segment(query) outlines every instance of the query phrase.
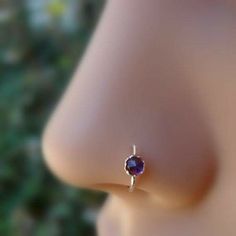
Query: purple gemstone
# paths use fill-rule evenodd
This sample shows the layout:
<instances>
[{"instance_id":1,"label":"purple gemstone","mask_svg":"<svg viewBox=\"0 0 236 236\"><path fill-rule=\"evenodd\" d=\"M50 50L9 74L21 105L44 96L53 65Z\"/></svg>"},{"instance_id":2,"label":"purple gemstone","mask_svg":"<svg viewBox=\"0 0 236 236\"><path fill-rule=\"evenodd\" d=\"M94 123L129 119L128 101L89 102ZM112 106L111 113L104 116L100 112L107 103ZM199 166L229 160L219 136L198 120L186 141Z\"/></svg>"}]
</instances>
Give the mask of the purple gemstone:
<instances>
[{"instance_id":1,"label":"purple gemstone","mask_svg":"<svg viewBox=\"0 0 236 236\"><path fill-rule=\"evenodd\" d=\"M135 175L136 176L142 174L144 171L144 161L142 159L135 155L130 156L126 161L126 164L125 168L127 172L131 175Z\"/></svg>"}]
</instances>

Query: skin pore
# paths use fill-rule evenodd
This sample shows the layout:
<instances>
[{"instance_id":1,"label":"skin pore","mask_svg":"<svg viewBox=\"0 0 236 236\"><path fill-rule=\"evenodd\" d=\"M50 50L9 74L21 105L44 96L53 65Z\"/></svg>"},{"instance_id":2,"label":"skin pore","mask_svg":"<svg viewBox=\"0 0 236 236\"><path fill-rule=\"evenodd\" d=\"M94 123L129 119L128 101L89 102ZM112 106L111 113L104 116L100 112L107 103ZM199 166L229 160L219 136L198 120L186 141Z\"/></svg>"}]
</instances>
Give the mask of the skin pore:
<instances>
[{"instance_id":1,"label":"skin pore","mask_svg":"<svg viewBox=\"0 0 236 236\"><path fill-rule=\"evenodd\" d=\"M223 235L236 236L234 224L236 215L236 189L235 185L236 177L235 141L236 137L236 95L236 13L232 1L175 0L110 0L107 4L82 61L65 93L53 114L45 130L43 140L43 150L48 167L62 180L74 186L107 191L110 195L100 214L98 221L98 234L102 236L110 235L115 236L143 235L154 236L219 236ZM124 161L132 152L132 144L137 145L137 153L145 160L146 168L145 173L137 179L137 185L134 193L129 193L127 187L131 178L123 171Z\"/></svg>"}]
</instances>

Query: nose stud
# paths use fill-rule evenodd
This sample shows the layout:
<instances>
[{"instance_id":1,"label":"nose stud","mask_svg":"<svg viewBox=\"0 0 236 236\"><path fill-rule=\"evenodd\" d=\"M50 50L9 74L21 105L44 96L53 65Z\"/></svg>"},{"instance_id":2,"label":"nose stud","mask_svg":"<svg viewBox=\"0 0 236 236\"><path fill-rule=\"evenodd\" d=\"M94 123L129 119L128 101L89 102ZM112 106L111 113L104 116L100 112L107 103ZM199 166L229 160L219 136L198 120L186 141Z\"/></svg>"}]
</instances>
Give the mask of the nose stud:
<instances>
[{"instance_id":1,"label":"nose stud","mask_svg":"<svg viewBox=\"0 0 236 236\"><path fill-rule=\"evenodd\" d=\"M145 163L143 159L139 156L136 153L136 145L133 145L133 151L132 155L130 155L127 159L126 157L124 168L125 172L130 176L131 176L131 180L129 188L129 192L133 192L134 189L136 184L136 177L142 174L143 174L145 167Z\"/></svg>"}]
</instances>

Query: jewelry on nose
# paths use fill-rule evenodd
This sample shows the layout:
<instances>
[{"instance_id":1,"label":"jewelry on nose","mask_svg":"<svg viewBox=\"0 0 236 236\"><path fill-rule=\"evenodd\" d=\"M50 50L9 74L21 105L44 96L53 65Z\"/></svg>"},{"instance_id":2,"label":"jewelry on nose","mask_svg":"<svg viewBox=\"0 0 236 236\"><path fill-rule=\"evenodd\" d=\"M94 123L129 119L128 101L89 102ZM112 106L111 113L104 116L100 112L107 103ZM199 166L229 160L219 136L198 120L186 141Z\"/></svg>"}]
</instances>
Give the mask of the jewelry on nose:
<instances>
[{"instance_id":1,"label":"jewelry on nose","mask_svg":"<svg viewBox=\"0 0 236 236\"><path fill-rule=\"evenodd\" d=\"M131 180L129 188L130 193L131 191L132 193L134 189L136 184L136 177L142 174L143 174L145 167L145 163L143 159L139 156L136 153L136 145L133 145L133 154L126 158L124 168L126 173L130 176L131 176Z\"/></svg>"}]
</instances>

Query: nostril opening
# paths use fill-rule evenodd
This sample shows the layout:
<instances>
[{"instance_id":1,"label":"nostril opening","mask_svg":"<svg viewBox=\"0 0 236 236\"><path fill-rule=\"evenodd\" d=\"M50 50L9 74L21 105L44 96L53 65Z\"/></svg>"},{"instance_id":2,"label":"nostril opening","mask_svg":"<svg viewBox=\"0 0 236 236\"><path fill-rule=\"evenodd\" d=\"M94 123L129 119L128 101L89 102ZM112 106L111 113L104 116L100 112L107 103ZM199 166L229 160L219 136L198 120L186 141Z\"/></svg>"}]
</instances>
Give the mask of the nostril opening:
<instances>
[{"instance_id":1,"label":"nostril opening","mask_svg":"<svg viewBox=\"0 0 236 236\"><path fill-rule=\"evenodd\" d=\"M103 191L105 192L114 194L120 196L131 197L135 197L138 195L144 197L144 196L146 197L150 195L150 193L145 190L142 189L138 187L135 188L133 192L129 192L129 186L127 185L122 184L106 183L100 183L98 184L94 184L89 186L89 188L98 190Z\"/></svg>"}]
</instances>

